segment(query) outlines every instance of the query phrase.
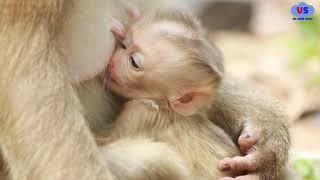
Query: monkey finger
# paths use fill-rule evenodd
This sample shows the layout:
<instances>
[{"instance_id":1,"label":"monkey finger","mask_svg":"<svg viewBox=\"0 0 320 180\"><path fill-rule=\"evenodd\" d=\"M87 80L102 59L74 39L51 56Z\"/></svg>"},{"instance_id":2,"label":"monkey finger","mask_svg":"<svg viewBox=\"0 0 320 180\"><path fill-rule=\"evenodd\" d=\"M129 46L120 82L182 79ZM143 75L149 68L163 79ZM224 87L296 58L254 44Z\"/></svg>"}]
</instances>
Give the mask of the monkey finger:
<instances>
[{"instance_id":1,"label":"monkey finger","mask_svg":"<svg viewBox=\"0 0 320 180\"><path fill-rule=\"evenodd\" d=\"M240 149L243 153L247 153L248 151L252 150L252 146L253 146L258 142L259 138L255 133L244 133L238 138L238 142Z\"/></svg>"},{"instance_id":2,"label":"monkey finger","mask_svg":"<svg viewBox=\"0 0 320 180\"><path fill-rule=\"evenodd\" d=\"M122 2L125 7L126 10L130 18L132 18L134 20L138 20L140 16L141 16L140 11L137 5L132 2L122 0L121 2Z\"/></svg>"},{"instance_id":3,"label":"monkey finger","mask_svg":"<svg viewBox=\"0 0 320 180\"><path fill-rule=\"evenodd\" d=\"M234 178L230 177L223 177L221 178L217 179L219 180L234 180Z\"/></svg>"},{"instance_id":4,"label":"monkey finger","mask_svg":"<svg viewBox=\"0 0 320 180\"><path fill-rule=\"evenodd\" d=\"M246 154L249 150L250 151L252 146L253 146L258 142L261 137L261 130L249 124L245 124L242 132L238 139L238 143L241 151Z\"/></svg>"},{"instance_id":5,"label":"monkey finger","mask_svg":"<svg viewBox=\"0 0 320 180\"><path fill-rule=\"evenodd\" d=\"M236 172L247 171L251 172L256 170L258 167L256 162L257 162L255 158L256 158L256 153L251 153L253 154L249 154L243 157L244 156L238 156L231 158L226 158L221 160L218 165L218 169L221 171L227 172L230 171Z\"/></svg>"},{"instance_id":6,"label":"monkey finger","mask_svg":"<svg viewBox=\"0 0 320 180\"><path fill-rule=\"evenodd\" d=\"M217 180L260 180L259 176L255 174L248 174L250 175L246 175L235 177L236 178L226 177L220 178Z\"/></svg>"},{"instance_id":7,"label":"monkey finger","mask_svg":"<svg viewBox=\"0 0 320 180\"><path fill-rule=\"evenodd\" d=\"M111 32L116 36L116 38L120 39L120 40L125 38L126 33L124 25L117 19L116 18L112 18Z\"/></svg>"}]
</instances>

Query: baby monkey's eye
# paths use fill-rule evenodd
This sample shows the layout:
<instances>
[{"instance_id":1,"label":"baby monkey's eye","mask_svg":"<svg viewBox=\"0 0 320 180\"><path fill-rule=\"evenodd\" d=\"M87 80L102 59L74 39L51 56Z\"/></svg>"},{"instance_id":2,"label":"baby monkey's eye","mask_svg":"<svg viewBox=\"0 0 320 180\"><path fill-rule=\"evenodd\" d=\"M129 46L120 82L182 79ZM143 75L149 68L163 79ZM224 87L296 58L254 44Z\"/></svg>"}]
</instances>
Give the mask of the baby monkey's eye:
<instances>
[{"instance_id":1,"label":"baby monkey's eye","mask_svg":"<svg viewBox=\"0 0 320 180\"><path fill-rule=\"evenodd\" d=\"M130 60L130 62L133 67L137 69L139 69L139 67L136 63L133 57L131 55Z\"/></svg>"},{"instance_id":2,"label":"baby monkey's eye","mask_svg":"<svg viewBox=\"0 0 320 180\"><path fill-rule=\"evenodd\" d=\"M120 44L121 48L126 49L126 45L125 47L124 43L121 42Z\"/></svg>"},{"instance_id":3,"label":"baby monkey's eye","mask_svg":"<svg viewBox=\"0 0 320 180\"><path fill-rule=\"evenodd\" d=\"M135 52L129 57L130 64L132 69L136 71L142 71L143 69L143 55L141 53Z\"/></svg>"}]
</instances>

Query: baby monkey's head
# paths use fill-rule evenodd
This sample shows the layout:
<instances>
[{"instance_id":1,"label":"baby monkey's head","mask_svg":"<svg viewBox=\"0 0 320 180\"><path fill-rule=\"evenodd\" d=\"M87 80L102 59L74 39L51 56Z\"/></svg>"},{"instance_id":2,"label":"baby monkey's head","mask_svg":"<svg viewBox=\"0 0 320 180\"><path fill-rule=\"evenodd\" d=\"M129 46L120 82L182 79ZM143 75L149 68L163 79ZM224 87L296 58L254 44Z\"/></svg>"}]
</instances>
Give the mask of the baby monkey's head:
<instances>
[{"instance_id":1,"label":"baby monkey's head","mask_svg":"<svg viewBox=\"0 0 320 180\"><path fill-rule=\"evenodd\" d=\"M141 18L131 25L126 30L118 21L112 29L115 35L121 40L112 57L107 67L106 76L107 82L107 86L117 93L130 99L137 98L145 98L167 100L173 110L183 115L192 115L210 104L213 98L214 92L222 78L223 72L223 61L219 51L210 43L199 22L192 16L186 12L180 11L169 10L164 12L158 12L151 16Z\"/></svg>"}]
</instances>

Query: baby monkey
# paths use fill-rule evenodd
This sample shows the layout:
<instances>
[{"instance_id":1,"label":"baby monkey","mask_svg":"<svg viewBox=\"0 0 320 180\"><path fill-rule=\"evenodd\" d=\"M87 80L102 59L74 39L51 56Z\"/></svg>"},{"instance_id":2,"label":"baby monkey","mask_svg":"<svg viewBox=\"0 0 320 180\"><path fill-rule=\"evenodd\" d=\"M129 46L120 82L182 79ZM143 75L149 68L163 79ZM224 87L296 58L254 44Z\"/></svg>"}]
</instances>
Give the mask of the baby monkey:
<instances>
[{"instance_id":1,"label":"baby monkey","mask_svg":"<svg viewBox=\"0 0 320 180\"><path fill-rule=\"evenodd\" d=\"M223 174L217 170L218 161L226 157L233 157L240 154L231 138L220 128L211 122L207 117L206 112L214 100L214 94L222 79L224 71L222 59L218 50L209 42L205 32L197 20L185 11L170 11L158 12L153 15L138 20L125 30L123 26L118 21L112 29L115 35L122 41L115 51L107 67L105 82L108 88L120 95L129 99L110 132L111 141L126 137L138 137L151 138L157 141L168 143L186 160L187 167L191 168L192 179L216 179L227 175L232 176L236 174Z\"/></svg>"},{"instance_id":2,"label":"baby monkey","mask_svg":"<svg viewBox=\"0 0 320 180\"><path fill-rule=\"evenodd\" d=\"M187 160L195 178L215 179L223 175L219 172L228 172L228 176L237 176L236 178L226 177L221 179L276 180L283 180L282 175L285 171L290 143L290 137L286 121L287 117L282 112L280 107L273 101L261 95L256 95L234 84L231 79L223 78L223 61L219 52L207 39L206 34L198 21L191 15L185 12L169 10L139 19L139 12L136 8L131 14L136 21L126 29L116 20L112 30L121 42L115 52L107 68L105 76L105 83L115 92L129 99L114 128L110 134L113 140L124 136L138 136L147 137L170 144ZM218 159L218 165L219 173L215 170ZM238 148L243 154L239 156ZM234 146L237 141L239 146ZM238 175L244 172L245 175Z\"/></svg>"}]
</instances>

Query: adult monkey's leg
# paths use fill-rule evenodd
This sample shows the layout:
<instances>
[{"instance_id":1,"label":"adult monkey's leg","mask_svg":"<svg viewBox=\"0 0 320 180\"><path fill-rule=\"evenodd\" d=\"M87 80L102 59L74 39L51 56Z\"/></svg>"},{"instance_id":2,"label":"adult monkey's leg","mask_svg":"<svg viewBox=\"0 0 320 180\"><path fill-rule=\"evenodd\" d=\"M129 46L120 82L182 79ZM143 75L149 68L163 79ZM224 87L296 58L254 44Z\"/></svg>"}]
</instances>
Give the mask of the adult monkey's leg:
<instances>
[{"instance_id":1,"label":"adult monkey's leg","mask_svg":"<svg viewBox=\"0 0 320 180\"><path fill-rule=\"evenodd\" d=\"M62 66L64 63L57 51L55 29L56 21L60 14L63 4L63 0L1 0L0 5L0 127L0 142L3 154L10 168L10 174L14 180L58 180L66 179L70 180L93 179L112 179L105 162L97 153L98 149L81 113L79 100L66 77Z\"/></svg>"}]
</instances>

